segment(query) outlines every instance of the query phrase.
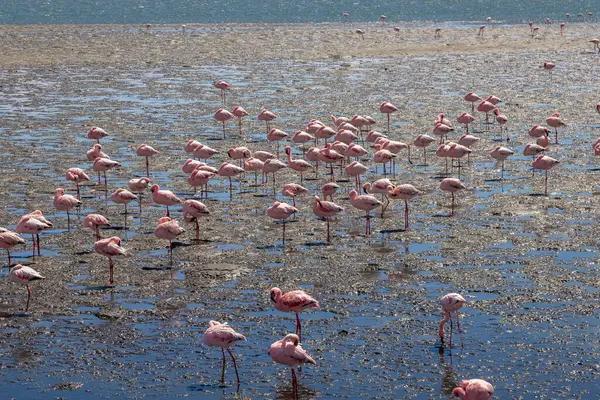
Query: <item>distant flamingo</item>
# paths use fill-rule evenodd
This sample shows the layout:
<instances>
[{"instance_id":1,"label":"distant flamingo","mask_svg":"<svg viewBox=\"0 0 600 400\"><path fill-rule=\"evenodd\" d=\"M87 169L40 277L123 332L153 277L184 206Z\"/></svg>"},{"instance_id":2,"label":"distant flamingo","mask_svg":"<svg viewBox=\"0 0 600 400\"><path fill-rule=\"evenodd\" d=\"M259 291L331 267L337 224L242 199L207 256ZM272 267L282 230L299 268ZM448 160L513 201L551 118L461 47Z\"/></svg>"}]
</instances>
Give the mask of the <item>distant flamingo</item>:
<instances>
[{"instance_id":1,"label":"distant flamingo","mask_svg":"<svg viewBox=\"0 0 600 400\"><path fill-rule=\"evenodd\" d=\"M373 156L373 161L376 163L382 163L383 165L383 173L385 177L387 173L386 168L386 164L391 161L397 157L397 155L393 153L386 149L383 149L376 151Z\"/></svg>"},{"instance_id":2,"label":"distant flamingo","mask_svg":"<svg viewBox=\"0 0 600 400\"><path fill-rule=\"evenodd\" d=\"M264 164L264 162L257 158L252 157L247 159L246 159L244 163L244 170L247 172L253 171L255 174L255 186L257 186L257 175L258 171L262 171Z\"/></svg>"},{"instance_id":3,"label":"distant flamingo","mask_svg":"<svg viewBox=\"0 0 600 400\"><path fill-rule=\"evenodd\" d=\"M208 146L200 144L200 145L195 148L193 152L194 157L196 157L200 159L206 160L214 155L219 154L219 151L213 149Z\"/></svg>"},{"instance_id":4,"label":"distant flamingo","mask_svg":"<svg viewBox=\"0 0 600 400\"><path fill-rule=\"evenodd\" d=\"M93 161L97 158L99 157L104 158L110 158L107 154L102 151L102 146L99 144L94 144L91 149L86 152L87 158L89 161Z\"/></svg>"},{"instance_id":5,"label":"distant flamingo","mask_svg":"<svg viewBox=\"0 0 600 400\"><path fill-rule=\"evenodd\" d=\"M420 134L414 139L413 144L414 146L419 148L423 148L424 164L425 165L427 165L426 156L426 149L431 143L435 142L436 139L428 135L424 134Z\"/></svg>"},{"instance_id":6,"label":"distant flamingo","mask_svg":"<svg viewBox=\"0 0 600 400\"><path fill-rule=\"evenodd\" d=\"M127 204L134 200L139 200L137 196L133 193L123 188L117 188L111 195L109 199L115 203L124 205L125 215L127 215Z\"/></svg>"},{"instance_id":7,"label":"distant flamingo","mask_svg":"<svg viewBox=\"0 0 600 400\"><path fill-rule=\"evenodd\" d=\"M272 344L269 349L269 354L275 362L291 367L292 373L292 383L293 397L298 398L298 387L297 379L294 368L298 367L305 363L317 364L299 344L300 340L298 336L294 334L287 334L284 338Z\"/></svg>"},{"instance_id":8,"label":"distant flamingo","mask_svg":"<svg viewBox=\"0 0 600 400\"><path fill-rule=\"evenodd\" d=\"M467 189L464 185L459 179L453 178L445 178L440 185L440 190L451 192L452 198L452 210L450 216L454 216L454 201L455 203L454 197L455 197L454 193L460 190Z\"/></svg>"},{"instance_id":9,"label":"distant flamingo","mask_svg":"<svg viewBox=\"0 0 600 400\"><path fill-rule=\"evenodd\" d=\"M227 82L222 80L218 80L214 85L217 89L220 89L220 93L223 106L224 105L226 104L226 91L231 90L229 89L233 86L231 84Z\"/></svg>"},{"instance_id":10,"label":"distant flamingo","mask_svg":"<svg viewBox=\"0 0 600 400\"><path fill-rule=\"evenodd\" d=\"M548 193L548 170L549 170L559 164L559 161L551 157L540 154L532 163L532 168L536 169L545 170L545 191L544 193L547 197Z\"/></svg>"},{"instance_id":11,"label":"distant flamingo","mask_svg":"<svg viewBox=\"0 0 600 400\"><path fill-rule=\"evenodd\" d=\"M332 149L332 143L327 143L324 149L320 149L318 156L319 160L325 163L330 165L330 180L333 181L334 179L333 164L340 162L345 158L342 154Z\"/></svg>"},{"instance_id":12,"label":"distant flamingo","mask_svg":"<svg viewBox=\"0 0 600 400\"><path fill-rule=\"evenodd\" d=\"M70 195L64 194L64 190L61 188L57 188L55 192L53 203L54 207L59 211L66 211L68 219L68 230L70 230L70 215L69 211L74 208L79 206L83 203L75 197Z\"/></svg>"},{"instance_id":13,"label":"distant flamingo","mask_svg":"<svg viewBox=\"0 0 600 400\"><path fill-rule=\"evenodd\" d=\"M496 108L494 103L484 100L477 107L477 111L486 113L486 131L488 130L489 122L489 112L494 110Z\"/></svg>"},{"instance_id":14,"label":"distant flamingo","mask_svg":"<svg viewBox=\"0 0 600 400\"><path fill-rule=\"evenodd\" d=\"M266 122L266 126L267 134L271 129L270 122L278 118L278 116L274 113L268 110L264 110L260 112L258 116L258 120L264 121Z\"/></svg>"},{"instance_id":15,"label":"distant flamingo","mask_svg":"<svg viewBox=\"0 0 600 400\"><path fill-rule=\"evenodd\" d=\"M598 39L592 39L590 42L594 44L594 47L593 52L596 53L597 51L600 52L600 40Z\"/></svg>"},{"instance_id":16,"label":"distant flamingo","mask_svg":"<svg viewBox=\"0 0 600 400\"><path fill-rule=\"evenodd\" d=\"M106 172L112 169L117 168L122 165L116 161L106 158L97 157L94 161L93 166L93 170L98 173L98 184L100 184L100 177L99 173L103 171L105 187L105 191L107 191L107 181Z\"/></svg>"},{"instance_id":17,"label":"distant flamingo","mask_svg":"<svg viewBox=\"0 0 600 400\"><path fill-rule=\"evenodd\" d=\"M466 112L465 112L458 116L457 118L457 122L458 122L465 125L466 127L466 132L468 135L469 131L469 124L475 121L476 119L475 117L470 114Z\"/></svg>"},{"instance_id":18,"label":"distant flamingo","mask_svg":"<svg viewBox=\"0 0 600 400\"><path fill-rule=\"evenodd\" d=\"M195 140L189 140L186 144L184 148L184 151L187 153L194 153L194 150L199 146L203 144Z\"/></svg>"},{"instance_id":19,"label":"distant flamingo","mask_svg":"<svg viewBox=\"0 0 600 400\"><path fill-rule=\"evenodd\" d=\"M494 393L494 389L492 385L484 380L478 379L472 379L470 380L463 380L460 387L453 389L452 393L454 397L458 397L462 400L487 400L491 399Z\"/></svg>"},{"instance_id":20,"label":"distant flamingo","mask_svg":"<svg viewBox=\"0 0 600 400\"><path fill-rule=\"evenodd\" d=\"M434 33L434 37L435 39L439 39L441 36L441 28L436 28Z\"/></svg>"},{"instance_id":21,"label":"distant flamingo","mask_svg":"<svg viewBox=\"0 0 600 400\"><path fill-rule=\"evenodd\" d=\"M349 130L345 129L341 129L336 132L336 133L334 137L334 141L338 141L344 143L348 145L359 138L359 136L353 132Z\"/></svg>"},{"instance_id":22,"label":"distant flamingo","mask_svg":"<svg viewBox=\"0 0 600 400\"><path fill-rule=\"evenodd\" d=\"M555 128L555 144L558 144L558 128L566 126L566 123L560 118L560 114L556 113L555 113L546 119L546 122L550 127Z\"/></svg>"},{"instance_id":23,"label":"distant flamingo","mask_svg":"<svg viewBox=\"0 0 600 400\"><path fill-rule=\"evenodd\" d=\"M240 174L244 173L244 169L236 165L225 162L223 162L220 167L219 166L218 172L220 176L228 177L229 181L229 185L230 197L232 193L232 177Z\"/></svg>"},{"instance_id":24,"label":"distant flamingo","mask_svg":"<svg viewBox=\"0 0 600 400\"><path fill-rule=\"evenodd\" d=\"M359 195L355 189L350 192L350 201L352 206L360 210L365 211L366 215L366 226L365 235L371 235L370 222L370 211L378 207L383 206L383 203L376 198L375 196L367 194L368 195Z\"/></svg>"},{"instance_id":25,"label":"distant flamingo","mask_svg":"<svg viewBox=\"0 0 600 400\"><path fill-rule=\"evenodd\" d=\"M499 103L504 101L502 99L494 95L490 95L484 100L494 105L495 106Z\"/></svg>"},{"instance_id":26,"label":"distant flamingo","mask_svg":"<svg viewBox=\"0 0 600 400\"><path fill-rule=\"evenodd\" d=\"M446 323L450 320L451 325L450 334L450 346L452 346L452 330L453 328L452 313L455 313L458 330L461 335L461 343L462 341L462 332L460 326L460 320L458 310L464 305L466 301L460 294L456 293L449 293L440 298L440 302L442 309L444 313L444 317L440 323L438 334L443 344L445 339L445 334L444 327Z\"/></svg>"},{"instance_id":27,"label":"distant flamingo","mask_svg":"<svg viewBox=\"0 0 600 400\"><path fill-rule=\"evenodd\" d=\"M329 200L333 201L333 195L336 194L337 190L341 187L334 182L329 182L324 185L321 190L324 198L326 201L329 196Z\"/></svg>"},{"instance_id":28,"label":"distant flamingo","mask_svg":"<svg viewBox=\"0 0 600 400\"><path fill-rule=\"evenodd\" d=\"M251 157L252 153L251 152L248 148L244 146L242 146L238 147L230 148L227 152L228 157L229 157L235 160L239 160L239 166L242 167L243 165L243 160Z\"/></svg>"},{"instance_id":29,"label":"distant flamingo","mask_svg":"<svg viewBox=\"0 0 600 400\"><path fill-rule=\"evenodd\" d=\"M442 143L445 137L447 138L448 133L453 132L454 128L445 124L438 122L433 127L431 132L436 135L441 137L440 138L440 143Z\"/></svg>"},{"instance_id":30,"label":"distant flamingo","mask_svg":"<svg viewBox=\"0 0 600 400\"><path fill-rule=\"evenodd\" d=\"M273 129L270 129L267 135L267 141L270 142L277 142L277 156L279 156L279 142L283 140L288 137L287 133L281 130L276 128L271 128Z\"/></svg>"},{"instance_id":31,"label":"distant flamingo","mask_svg":"<svg viewBox=\"0 0 600 400\"><path fill-rule=\"evenodd\" d=\"M249 114L245 109L240 106L234 106L231 112L238 120L239 133L242 134L242 118L248 116Z\"/></svg>"},{"instance_id":32,"label":"distant flamingo","mask_svg":"<svg viewBox=\"0 0 600 400\"><path fill-rule=\"evenodd\" d=\"M480 140L480 138L476 136L468 134L464 134L466 135L461 136L458 143L459 144L466 147L470 149ZM470 154L471 153L467 154L468 159L468 163L470 163Z\"/></svg>"},{"instance_id":33,"label":"distant flamingo","mask_svg":"<svg viewBox=\"0 0 600 400\"><path fill-rule=\"evenodd\" d=\"M314 136L307 132L303 131L297 130L291 139L292 142L298 144L303 144L314 141L316 140ZM302 151L304 155L305 152L305 148L306 147L302 146Z\"/></svg>"},{"instance_id":34,"label":"distant flamingo","mask_svg":"<svg viewBox=\"0 0 600 400\"><path fill-rule=\"evenodd\" d=\"M173 220L169 217L163 217L159 219L154 232L155 236L160 239L164 239L169 240L169 251L170 265L173 266L172 247L172 240L186 231L178 224L176 220Z\"/></svg>"},{"instance_id":35,"label":"distant flamingo","mask_svg":"<svg viewBox=\"0 0 600 400\"><path fill-rule=\"evenodd\" d=\"M500 112L499 108L496 107L493 111L494 111L496 121L500 124L501 132L501 138L503 135L502 136L503 130L503 128L505 128L507 132L507 140L508 138L508 129L506 126L508 122L508 118L503 114Z\"/></svg>"},{"instance_id":36,"label":"distant flamingo","mask_svg":"<svg viewBox=\"0 0 600 400\"><path fill-rule=\"evenodd\" d=\"M531 33L531 37L533 38L537 35L539 31L539 27L534 27L536 28L532 28Z\"/></svg>"},{"instance_id":37,"label":"distant flamingo","mask_svg":"<svg viewBox=\"0 0 600 400\"><path fill-rule=\"evenodd\" d=\"M222 123L223 137L224 140L225 138L225 125L227 121L235 117L234 116L231 112L230 112L219 107L213 116L214 119Z\"/></svg>"},{"instance_id":38,"label":"distant flamingo","mask_svg":"<svg viewBox=\"0 0 600 400\"><path fill-rule=\"evenodd\" d=\"M393 199L399 199L404 200L405 204L405 231L409 226L409 214L408 201L413 199L415 197L424 194L412 185L408 184L403 184L393 187L393 186L388 188L388 196Z\"/></svg>"},{"instance_id":39,"label":"distant flamingo","mask_svg":"<svg viewBox=\"0 0 600 400\"><path fill-rule=\"evenodd\" d=\"M126 254L126 250L121 246L121 239L115 236L97 241L94 245L94 250L99 254L104 256L108 258L109 262L109 285L113 285L114 282L113 275L114 266L111 258Z\"/></svg>"},{"instance_id":40,"label":"distant flamingo","mask_svg":"<svg viewBox=\"0 0 600 400\"><path fill-rule=\"evenodd\" d=\"M40 274L32 268L18 264L11 269L10 268L9 277L9 281L19 284L26 285L28 294L27 298L27 302L25 312L27 312L29 306L31 294L29 283L33 281L38 280L45 279L45 277Z\"/></svg>"},{"instance_id":41,"label":"distant flamingo","mask_svg":"<svg viewBox=\"0 0 600 400\"><path fill-rule=\"evenodd\" d=\"M299 212L298 209L286 203L281 203L277 201L271 206L267 210L267 214L270 218L275 219L282 220L282 243L285 244L285 233L286 219L290 217L293 214Z\"/></svg>"},{"instance_id":42,"label":"distant flamingo","mask_svg":"<svg viewBox=\"0 0 600 400\"><path fill-rule=\"evenodd\" d=\"M282 190L282 195L289 197L292 197L293 201L293 206L296 207L296 204L295 197L303 194L308 193L308 189L298 184L294 183L287 183L289 184L285 184Z\"/></svg>"},{"instance_id":43,"label":"distant flamingo","mask_svg":"<svg viewBox=\"0 0 600 400\"><path fill-rule=\"evenodd\" d=\"M348 164L345 168L346 173L350 176L355 177L355 187L358 191L361 186L361 180L360 176L364 174L368 171L367 167L357 161L353 161L352 163Z\"/></svg>"},{"instance_id":44,"label":"distant flamingo","mask_svg":"<svg viewBox=\"0 0 600 400\"><path fill-rule=\"evenodd\" d=\"M171 206L183 203L183 201L178 198L173 192L166 190L161 190L158 184L154 184L151 189L153 200L156 204L165 205L166 207L166 216L170 216L169 210L169 206Z\"/></svg>"},{"instance_id":45,"label":"distant flamingo","mask_svg":"<svg viewBox=\"0 0 600 400\"><path fill-rule=\"evenodd\" d=\"M550 81L551 79L552 81L552 69L555 68L556 65L554 63L550 62L544 62L542 66L540 66L549 72Z\"/></svg>"},{"instance_id":46,"label":"distant flamingo","mask_svg":"<svg viewBox=\"0 0 600 400\"><path fill-rule=\"evenodd\" d=\"M548 128L542 126L536 125L534 125L528 132L529 135L533 137L538 138L549 135L550 131Z\"/></svg>"},{"instance_id":47,"label":"distant flamingo","mask_svg":"<svg viewBox=\"0 0 600 400\"><path fill-rule=\"evenodd\" d=\"M10 250L17 245L22 244L26 244L26 242L18 233L5 229L7 228L0 227L0 248L7 250L8 262L7 266L10 270L11 262Z\"/></svg>"},{"instance_id":48,"label":"distant flamingo","mask_svg":"<svg viewBox=\"0 0 600 400\"><path fill-rule=\"evenodd\" d=\"M97 140L98 145L99 144L101 139L109 135L106 131L98 127L93 127L89 130L88 134L88 138L91 139Z\"/></svg>"},{"instance_id":49,"label":"distant flamingo","mask_svg":"<svg viewBox=\"0 0 600 400\"><path fill-rule=\"evenodd\" d=\"M315 147L318 143L318 139L324 139L326 143L326 141L337 134L336 130L330 127L323 125L318 129L317 129L314 135L315 139Z\"/></svg>"},{"instance_id":50,"label":"distant flamingo","mask_svg":"<svg viewBox=\"0 0 600 400\"><path fill-rule=\"evenodd\" d=\"M524 147L523 154L523 155L536 157L540 154L547 150L546 147L536 144L528 144ZM535 168L532 168L532 176L534 176L535 172Z\"/></svg>"},{"instance_id":51,"label":"distant flamingo","mask_svg":"<svg viewBox=\"0 0 600 400\"><path fill-rule=\"evenodd\" d=\"M142 208L142 200L143 192L148 188L151 181L149 178L144 177L142 178L134 178L129 181L129 189L137 194L138 198L139 210L141 214Z\"/></svg>"},{"instance_id":52,"label":"distant flamingo","mask_svg":"<svg viewBox=\"0 0 600 400\"><path fill-rule=\"evenodd\" d=\"M327 243L330 243L330 218L340 212L344 212L343 208L335 203L327 201L322 200L316 195L313 204L313 213L317 216L325 219L327 223Z\"/></svg>"},{"instance_id":53,"label":"distant flamingo","mask_svg":"<svg viewBox=\"0 0 600 400\"><path fill-rule=\"evenodd\" d=\"M101 238L99 230L101 228L110 227L111 225L107 218L99 214L88 214L85 218L83 222L83 227L90 228L95 231L96 237L96 241L100 240Z\"/></svg>"},{"instance_id":54,"label":"distant flamingo","mask_svg":"<svg viewBox=\"0 0 600 400\"><path fill-rule=\"evenodd\" d=\"M233 361L238 387L240 383L236 360L230 349L237 341L246 341L246 337L243 335L238 333L226 323L221 323L213 320L209 322L209 326L203 334L203 343L209 346L220 347L222 350L222 373L221 382L224 383L225 366L226 362L224 350L227 349L228 352Z\"/></svg>"},{"instance_id":55,"label":"distant flamingo","mask_svg":"<svg viewBox=\"0 0 600 400\"><path fill-rule=\"evenodd\" d=\"M268 174L272 174L273 186L274 194L275 192L275 186L276 182L275 175L278 171L287 167L286 164L277 159L269 159L264 162L262 169L264 181L261 183L266 184L268 183Z\"/></svg>"},{"instance_id":56,"label":"distant flamingo","mask_svg":"<svg viewBox=\"0 0 600 400\"><path fill-rule=\"evenodd\" d=\"M291 159L291 146L285 146L285 151L287 155L287 161L288 167L295 171L300 172L301 182L303 181L303 173L311 169L312 165L306 161L302 159Z\"/></svg>"},{"instance_id":57,"label":"distant flamingo","mask_svg":"<svg viewBox=\"0 0 600 400\"><path fill-rule=\"evenodd\" d=\"M386 114L387 118L387 131L391 133L390 126L390 114L397 111L398 109L396 106L391 103L386 101L387 102L383 102L380 106L380 112Z\"/></svg>"},{"instance_id":58,"label":"distant flamingo","mask_svg":"<svg viewBox=\"0 0 600 400\"><path fill-rule=\"evenodd\" d=\"M479 27L478 36L483 37L484 35L485 25L482 25Z\"/></svg>"},{"instance_id":59,"label":"distant flamingo","mask_svg":"<svg viewBox=\"0 0 600 400\"><path fill-rule=\"evenodd\" d=\"M41 231L49 229L53 227L53 225L50 221L45 218L40 210L36 210L28 214L27 214L20 219L16 226L16 232L20 234L31 234L32 236L33 247L32 248L33 254L31 255L35 256L36 242L37 237L37 251L38 257L40 254L40 243L39 234Z\"/></svg>"},{"instance_id":60,"label":"distant flamingo","mask_svg":"<svg viewBox=\"0 0 600 400\"><path fill-rule=\"evenodd\" d=\"M483 99L482 98L473 92L470 92L465 95L464 100L468 102L471 102L472 106L472 113L474 113L474 107L475 102L481 101Z\"/></svg>"},{"instance_id":61,"label":"distant flamingo","mask_svg":"<svg viewBox=\"0 0 600 400\"><path fill-rule=\"evenodd\" d=\"M296 290L288 292L284 294L282 292L278 287L273 287L270 291L270 297L275 309L282 312L292 312L296 314L296 332L301 341L302 335L302 329L299 314L303 311L310 308L315 308L319 309L318 301L302 290Z\"/></svg>"},{"instance_id":62,"label":"distant flamingo","mask_svg":"<svg viewBox=\"0 0 600 400\"><path fill-rule=\"evenodd\" d=\"M469 157L472 150L468 147L452 142L448 142L449 147L446 151L447 157L454 159L458 159L459 176L460 172L461 165L460 160L466 155Z\"/></svg>"},{"instance_id":63,"label":"distant flamingo","mask_svg":"<svg viewBox=\"0 0 600 400\"><path fill-rule=\"evenodd\" d=\"M199 232L199 218L209 215L209 211L205 204L199 201L190 199L183 202L183 216L184 220L189 222L194 221L196 230L196 241L200 241Z\"/></svg>"},{"instance_id":64,"label":"distant flamingo","mask_svg":"<svg viewBox=\"0 0 600 400\"><path fill-rule=\"evenodd\" d=\"M490 156L496 160L501 162L501 178L503 178L504 166L505 160L509 157L513 155L514 153L513 151L505 147L501 146L497 146L495 149L490 152Z\"/></svg>"},{"instance_id":65,"label":"distant flamingo","mask_svg":"<svg viewBox=\"0 0 600 400\"><path fill-rule=\"evenodd\" d=\"M364 31L360 29L356 29L355 33L357 33L362 39L363 41L364 39L364 33L365 33Z\"/></svg>"},{"instance_id":66,"label":"distant flamingo","mask_svg":"<svg viewBox=\"0 0 600 400\"><path fill-rule=\"evenodd\" d=\"M146 144L142 144L137 148L136 153L136 155L141 157L145 157L146 163L146 173L147 173L146 177L149 177L149 157L151 157L160 153L159 151Z\"/></svg>"},{"instance_id":67,"label":"distant flamingo","mask_svg":"<svg viewBox=\"0 0 600 400\"><path fill-rule=\"evenodd\" d=\"M89 176L85 172L82 168L69 168L66 173L66 180L74 182L76 184L77 194L77 199L80 199L80 189L79 184L90 180Z\"/></svg>"}]
</instances>

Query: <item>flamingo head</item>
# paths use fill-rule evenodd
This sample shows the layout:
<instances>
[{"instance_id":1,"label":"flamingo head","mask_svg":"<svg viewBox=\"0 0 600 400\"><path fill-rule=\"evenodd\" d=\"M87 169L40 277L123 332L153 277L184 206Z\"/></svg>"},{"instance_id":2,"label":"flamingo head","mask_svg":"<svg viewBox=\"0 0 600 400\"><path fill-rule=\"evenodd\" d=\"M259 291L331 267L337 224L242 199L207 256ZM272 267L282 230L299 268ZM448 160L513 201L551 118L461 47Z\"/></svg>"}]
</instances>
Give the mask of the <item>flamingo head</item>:
<instances>
[{"instance_id":1,"label":"flamingo head","mask_svg":"<svg viewBox=\"0 0 600 400\"><path fill-rule=\"evenodd\" d=\"M281 297L282 293L281 289L277 287L273 287L275 288L270 289L270 293L271 301L273 302L277 302L277 300Z\"/></svg>"},{"instance_id":2,"label":"flamingo head","mask_svg":"<svg viewBox=\"0 0 600 400\"><path fill-rule=\"evenodd\" d=\"M160 189L159 185L155 184L151 186L151 192L154 193L160 190Z\"/></svg>"}]
</instances>

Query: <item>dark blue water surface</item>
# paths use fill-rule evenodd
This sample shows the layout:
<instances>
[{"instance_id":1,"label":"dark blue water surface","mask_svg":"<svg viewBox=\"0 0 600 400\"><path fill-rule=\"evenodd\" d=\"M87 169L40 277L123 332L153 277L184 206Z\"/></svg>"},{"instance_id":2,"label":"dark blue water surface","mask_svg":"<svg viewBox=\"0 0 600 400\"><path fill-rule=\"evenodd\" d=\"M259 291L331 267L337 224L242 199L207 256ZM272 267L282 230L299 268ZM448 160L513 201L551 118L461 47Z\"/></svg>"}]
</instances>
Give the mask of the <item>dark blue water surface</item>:
<instances>
[{"instance_id":1,"label":"dark blue water surface","mask_svg":"<svg viewBox=\"0 0 600 400\"><path fill-rule=\"evenodd\" d=\"M258 1L236 0L145 0L125 1L103 0L1 0L0 5L0 24L92 24L165 23L208 23L239 22L262 23L327 22L341 21L341 12L347 12L351 21L373 21L383 14L391 21L427 20L444 21L479 21L491 16L494 20L512 22L546 19L568 19L565 14L569 13L574 21L581 12L584 18L592 18L599 4L597 0L499 0L495 1L479 0L419 0L389 1L323 0L319 1L303 0L289 1L267 0Z\"/></svg>"}]
</instances>

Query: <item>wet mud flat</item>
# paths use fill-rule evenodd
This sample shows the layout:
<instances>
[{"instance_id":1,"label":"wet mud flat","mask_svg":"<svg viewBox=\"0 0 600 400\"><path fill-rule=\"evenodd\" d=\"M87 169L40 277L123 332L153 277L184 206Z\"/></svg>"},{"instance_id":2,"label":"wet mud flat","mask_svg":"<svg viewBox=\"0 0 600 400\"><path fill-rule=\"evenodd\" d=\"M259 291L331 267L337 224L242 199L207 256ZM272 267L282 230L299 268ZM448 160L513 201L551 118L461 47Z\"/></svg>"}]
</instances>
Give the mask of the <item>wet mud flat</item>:
<instances>
[{"instance_id":1,"label":"wet mud flat","mask_svg":"<svg viewBox=\"0 0 600 400\"><path fill-rule=\"evenodd\" d=\"M441 41L433 41L431 30L409 27L397 34L372 24L363 42L349 26L325 25L289 26L191 27L185 37L174 27L163 27L147 35L135 27L2 27L0 37L8 53L0 62L1 112L0 144L3 160L0 189L0 225L12 229L22 214L40 208L56 227L41 234L42 257L31 258L30 243L13 251L14 261L31 266L48 278L34 284L30 312L23 314L26 290L3 279L0 285L1 394L14 398L157 398L193 396L199 398L292 398L290 371L271 362L267 346L295 329L294 317L273 310L267 290L276 285L286 291L301 287L318 299L322 309L303 313L303 346L319 364L305 367L299 375L300 398L447 398L460 379L483 378L494 384L497 398L595 398L599 390L597 185L598 165L590 144L600 135L600 115L594 110L600 87L600 57L592 53L587 32L596 25L570 24L564 38L549 29L533 40L526 27L492 27L481 40L468 28L448 29ZM63 175L69 167L81 167L94 176L84 153L94 143L85 136L91 126L101 126L112 134L102 142L103 149L123 167L108 173L109 193L145 173L144 159L135 156L135 147L144 142L162 151L150 163L152 181L186 199L197 197L181 171L185 142L194 138L222 152L208 163L218 168L232 145L275 151L256 115L265 107L281 116L272 125L290 133L303 128L311 117L329 123L328 115L370 114L380 121L375 129L386 130L378 105L389 100L400 108L392 117L391 139L408 142L431 129L434 117L442 111L453 119L471 106L461 99L467 91L502 97L501 109L509 118L510 146L517 154L505 163L504 179L488 152L501 143L498 126L474 125L481 139L459 177L470 190L457 194L456 217L449 218L450 197L437 189L446 169L429 148L425 167L420 151L413 151L410 165L404 152L391 179L396 183L411 183L426 193L410 204L411 229L403 230L403 203L392 203L382 219L376 212L370 237L364 236L365 215L352 208L347 195L354 183L336 169L336 181L342 188L334 199L347 210L332 221L332 244L325 244L326 225L311 214L312 197L329 178L321 168L302 182L311 194L296 199L300 212L287 224L285 246L281 241L281 227L264 214L273 201L290 201L280 194L283 183L300 181L289 169L277 173L274 195L272 183L255 188L252 174L235 181L231 195L227 179L212 179L206 203L212 213L200 221L202 239L195 243L192 223L174 245L174 267L168 266L167 243L154 238L154 226L165 210L144 197L141 215L133 202L126 217L121 206L105 200L104 188L93 181L82 189L83 205L68 232L66 214L52 209L52 195L57 186L75 192ZM547 154L562 161L550 174L549 196L543 196L543 173L531 177L530 158L521 155L531 125L540 124L555 111L569 123ZM201 335L211 319L226 321L249 339L234 347L242 382L239 392L228 364L227 386L219 386L220 351L202 345ZM94 233L81 228L83 217L93 211L107 216L114 226L101 234L120 236L129 255L115 261L115 286L109 289L107 260L93 252ZM469 302L461 311L464 347L455 331L454 346L442 348L436 334L441 315L438 298L449 292L460 292ZM234 83L226 106L242 105L249 113L242 135L229 123L224 141L220 125L210 117L220 105L219 92L211 85L220 78ZM370 169L364 181L381 178L382 168L365 159ZM552 79L538 66L547 59L557 63ZM183 224L179 206L172 213Z\"/></svg>"}]
</instances>

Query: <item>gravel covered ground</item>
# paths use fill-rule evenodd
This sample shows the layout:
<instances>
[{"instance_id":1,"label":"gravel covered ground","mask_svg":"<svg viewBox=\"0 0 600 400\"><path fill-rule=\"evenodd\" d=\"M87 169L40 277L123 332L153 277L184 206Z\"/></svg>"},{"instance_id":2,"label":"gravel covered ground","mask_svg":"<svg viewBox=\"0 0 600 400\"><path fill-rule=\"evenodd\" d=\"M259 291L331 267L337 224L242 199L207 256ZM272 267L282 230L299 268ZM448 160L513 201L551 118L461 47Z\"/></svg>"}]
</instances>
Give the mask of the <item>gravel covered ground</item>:
<instances>
[{"instance_id":1,"label":"gravel covered ground","mask_svg":"<svg viewBox=\"0 0 600 400\"><path fill-rule=\"evenodd\" d=\"M136 26L0 26L0 148L2 157L0 226L13 229L22 214L40 208L56 228L41 235L42 257L31 258L31 241L13 251L14 261L31 266L47 277L33 284L30 311L24 315L26 288L0 280L0 397L21 399L162 398L292 398L290 373L267 356L268 345L294 330L294 317L273 310L267 290L303 288L319 300L322 309L303 313L303 345L319 365L304 367L299 375L300 398L447 398L460 379L481 378L493 383L498 399L594 399L600 391L599 302L597 164L591 145L600 134L600 116L594 108L600 100L600 55L592 53L591 34L599 25L570 24L561 38L557 25L541 26L539 37L530 38L528 26L488 26L484 38L476 38L477 26L443 27L441 39L433 40L433 27L407 23L398 33L383 24L365 25L364 41L353 31L360 26L321 23L317 25L188 25L184 36L177 26L154 26L149 34ZM221 151L209 164L218 168L232 145L275 151L256 115L265 107L281 116L272 125L291 134L315 117L329 124L329 115L372 115L379 121L375 129L386 130L378 105L389 100L400 108L392 117L392 139L410 142L419 134L428 133L438 112L453 119L471 106L461 98L469 91L502 97L501 110L509 117L509 146L517 153L506 162L504 176L488 153L500 143L497 123L487 133L478 122L475 133L482 137L460 177L470 190L458 194L456 216L449 219L450 196L438 189L445 167L429 147L426 167L421 152L413 149L411 166L403 151L391 180L420 187L426 194L411 203L411 229L404 231L403 203L392 203L383 218L374 217L371 237L364 236L365 214L351 207L347 194L354 184L336 170L336 180L343 190L334 199L347 210L334 219L332 245L324 243L326 225L311 214L312 197L329 178L311 173L304 183L311 193L296 199L301 212L287 225L285 247L281 242L281 227L264 214L274 200L290 201L279 194L283 183L300 181L289 169L277 173L276 197L272 186L254 187L253 175L235 183L231 198L226 178L210 181L207 205L212 213L201 221L201 241L195 242L192 223L174 245L175 266L169 269L166 242L154 238L154 227L165 209L144 199L142 215L133 202L127 217L120 206L106 200L102 185L86 184L82 192L83 205L68 232L66 214L51 207L55 188L75 189L63 176L69 167L82 167L94 176L85 154L94 142L85 136L91 126L101 126L112 135L102 141L103 149L123 167L108 173L109 192L144 174L144 159L135 156L135 147L144 142L162 151L150 161L153 182L185 199L195 197L180 167L187 158L182 147L193 138ZM541 124L556 111L569 125L559 131L559 145L551 145L547 154L562 161L549 175L549 196L543 196L544 174L531 175L531 157L521 156L531 125ZM242 383L238 390L229 364L226 386L219 386L220 351L202 345L202 334L210 320L226 321L249 340L235 346ZM114 226L101 232L103 236L120 236L129 255L115 260L115 287L107 288L108 260L93 252L94 234L80 226L84 216L95 211L108 217ZM441 347L436 333L441 314L438 298L449 292L460 292L469 302L461 311L464 346ZM220 105L219 91L212 86L219 78L233 83L226 106L242 105L249 113L242 137L230 122L225 141L213 114ZM383 170L365 156L370 171L364 181L380 178ZM544 60L556 62L552 80L540 66ZM174 207L173 216L182 224L181 207ZM464 131L455 123L454 141ZM298 146L293 157L303 156Z\"/></svg>"}]
</instances>

